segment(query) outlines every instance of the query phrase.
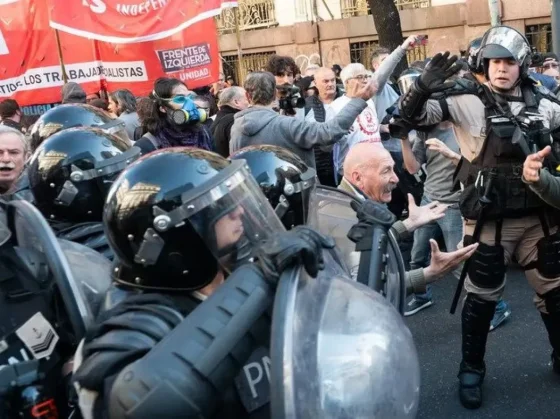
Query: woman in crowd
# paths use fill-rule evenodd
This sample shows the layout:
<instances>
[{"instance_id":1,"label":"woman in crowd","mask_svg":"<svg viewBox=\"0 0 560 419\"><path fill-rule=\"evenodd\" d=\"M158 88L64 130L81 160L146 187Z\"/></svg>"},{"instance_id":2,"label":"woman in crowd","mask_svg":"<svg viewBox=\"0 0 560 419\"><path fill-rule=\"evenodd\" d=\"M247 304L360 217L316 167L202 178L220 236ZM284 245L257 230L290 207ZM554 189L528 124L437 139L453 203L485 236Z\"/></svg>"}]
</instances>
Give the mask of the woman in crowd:
<instances>
[{"instance_id":1,"label":"woman in crowd","mask_svg":"<svg viewBox=\"0 0 560 419\"><path fill-rule=\"evenodd\" d=\"M192 94L183 82L173 78L160 78L155 82L153 91L150 95L151 105L148 113L143 120L142 125L146 134L134 144L141 149L143 154L159 149L180 146L190 146L208 150L212 150L212 138L210 133L202 124L206 119L206 112L198 109L192 99Z\"/></svg>"},{"instance_id":2,"label":"woman in crowd","mask_svg":"<svg viewBox=\"0 0 560 419\"><path fill-rule=\"evenodd\" d=\"M126 89L121 89L109 94L108 110L125 123L125 128L130 139L134 139L134 130L140 125L137 110L137 103L136 98L133 93Z\"/></svg>"}]
</instances>

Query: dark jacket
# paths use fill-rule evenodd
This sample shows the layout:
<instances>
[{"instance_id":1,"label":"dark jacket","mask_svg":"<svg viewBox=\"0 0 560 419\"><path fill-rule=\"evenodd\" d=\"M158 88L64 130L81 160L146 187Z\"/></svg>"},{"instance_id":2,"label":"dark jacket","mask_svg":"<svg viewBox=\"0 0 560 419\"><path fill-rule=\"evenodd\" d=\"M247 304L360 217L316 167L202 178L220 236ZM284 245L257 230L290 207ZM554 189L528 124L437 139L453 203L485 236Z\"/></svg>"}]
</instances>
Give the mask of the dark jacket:
<instances>
[{"instance_id":1,"label":"dark jacket","mask_svg":"<svg viewBox=\"0 0 560 419\"><path fill-rule=\"evenodd\" d=\"M224 104L218 112L214 121L211 127L211 132L214 139L215 151L222 156L227 158L229 155L229 147L231 128L234 122L234 116L239 110Z\"/></svg>"}]
</instances>

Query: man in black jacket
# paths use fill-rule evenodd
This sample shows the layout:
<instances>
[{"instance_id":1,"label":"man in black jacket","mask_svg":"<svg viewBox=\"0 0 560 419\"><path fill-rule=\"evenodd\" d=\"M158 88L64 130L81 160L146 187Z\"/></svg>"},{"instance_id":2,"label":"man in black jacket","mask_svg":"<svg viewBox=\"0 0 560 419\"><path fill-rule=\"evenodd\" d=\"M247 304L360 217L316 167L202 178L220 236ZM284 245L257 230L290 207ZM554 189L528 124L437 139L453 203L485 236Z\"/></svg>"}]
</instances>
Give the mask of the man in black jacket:
<instances>
[{"instance_id":1,"label":"man in black jacket","mask_svg":"<svg viewBox=\"0 0 560 419\"><path fill-rule=\"evenodd\" d=\"M215 149L216 152L226 158L229 156L229 145L231 128L234 122L234 114L241 110L246 109L249 105L245 90L241 87L233 86L221 91L220 98L218 105L219 109L214 122L211 127L211 132L214 139Z\"/></svg>"}]
</instances>

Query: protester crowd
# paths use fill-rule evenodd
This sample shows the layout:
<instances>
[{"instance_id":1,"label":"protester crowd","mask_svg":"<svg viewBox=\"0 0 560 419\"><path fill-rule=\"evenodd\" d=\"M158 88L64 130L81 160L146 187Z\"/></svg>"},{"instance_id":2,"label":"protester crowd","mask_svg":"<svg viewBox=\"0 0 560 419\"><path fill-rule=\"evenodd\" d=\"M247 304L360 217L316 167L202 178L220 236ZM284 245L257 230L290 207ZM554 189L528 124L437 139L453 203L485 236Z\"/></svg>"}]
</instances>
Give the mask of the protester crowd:
<instances>
[{"instance_id":1,"label":"protester crowd","mask_svg":"<svg viewBox=\"0 0 560 419\"><path fill-rule=\"evenodd\" d=\"M115 281L135 289L169 291L175 278L192 275L197 256L203 264L205 259L196 247L205 246L207 237L184 244L168 230L167 222L184 229L177 214L189 214L187 183L196 188L237 160L243 158L287 231L306 224L306 217L287 216L296 204L289 199L294 190L300 199L307 187L306 172L321 185L338 189L359 202L376 202L393 214L392 230L397 232L407 269L406 282L409 295L404 316L414 315L435 304L429 284L449 274L459 282L465 261L475 253L478 243L462 239L478 234L459 208L466 199L468 182L457 181L457 173L481 153L483 124L476 121L467 129L454 103L480 85L496 83L489 62L497 61L515 62L517 56L480 56L481 39L474 40L457 62L441 55L410 63L401 75L394 72L399 63L422 39L413 34L392 52L381 47L373 52L368 67L358 63L328 67L309 65L302 73L292 57L272 55L264 71L251 71L240 87L221 73L219 81L204 89L190 89L188 85L175 78L159 78L148 97L137 97L128 90L89 94L77 83L66 83L61 91L61 104L34 121L26 119L15 99L0 101L0 193L5 200L22 199L33 203L43 214L58 237L85 245L113 261ZM465 304L470 317L484 311L488 323L468 323L463 332L468 346L460 369L461 401L466 407L475 408L481 404L480 388L485 370L480 356L471 353L469 348L482 345L483 357L487 334L512 317L512 309L501 297L505 279L487 288L470 278L466 285L470 297ZM124 385L115 378L121 367L141 358L123 350L123 359L109 364L97 364L104 337L101 328L95 328L78 350L80 361L73 367L82 413L86 411L84 400L95 392L88 417L105 417L111 386ZM546 54L538 67L522 68L522 75L543 91L541 102L549 100L553 120L548 127L554 131L560 122L560 76L558 56ZM219 200L204 220L213 219L212 229L204 232L216 243L237 243L236 232L244 229L235 223L246 213L260 208L238 207L224 211ZM214 269L206 281L180 290L188 292L189 304L197 306L215 292L234 269ZM549 308L548 288L535 285L553 349L560 350L558 313ZM524 183L537 184L546 153L532 159ZM288 169L298 174L277 193L275 179ZM530 272L532 248L515 254L518 262ZM90 374L101 365L104 372L117 367L107 382ZM357 280L358 264L346 261L353 280ZM434 73L445 80L437 85L424 75ZM133 199L127 194L134 181L139 189ZM144 232L135 228L153 215ZM178 321L170 319L164 334L172 330ZM503 81L511 75L506 68L497 79ZM503 230L504 246L512 240ZM550 190L536 187L540 197ZM256 164L249 155L256 150ZM477 296L486 296L489 306ZM139 301L147 307L154 301ZM274 223L267 227L274 235Z\"/></svg>"}]
</instances>

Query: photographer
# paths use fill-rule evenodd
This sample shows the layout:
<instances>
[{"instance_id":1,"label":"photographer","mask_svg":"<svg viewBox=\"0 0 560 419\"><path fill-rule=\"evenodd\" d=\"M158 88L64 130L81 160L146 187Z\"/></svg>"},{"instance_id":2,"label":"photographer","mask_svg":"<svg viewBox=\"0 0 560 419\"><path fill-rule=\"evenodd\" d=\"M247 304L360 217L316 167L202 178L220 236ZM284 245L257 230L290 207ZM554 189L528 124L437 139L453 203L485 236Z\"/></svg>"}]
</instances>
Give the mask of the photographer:
<instances>
[{"instance_id":1,"label":"photographer","mask_svg":"<svg viewBox=\"0 0 560 419\"><path fill-rule=\"evenodd\" d=\"M303 108L305 103L302 94L297 86L294 87L295 75L300 71L292 57L273 55L269 60L267 64L266 70L274 75L276 83L276 102L272 108L283 115L294 116L298 113L298 108Z\"/></svg>"},{"instance_id":2,"label":"photographer","mask_svg":"<svg viewBox=\"0 0 560 419\"><path fill-rule=\"evenodd\" d=\"M291 150L303 159L308 166L315 168L315 160L313 150L313 146L317 144L326 145L332 144L341 139L348 131L357 117L367 107L366 100L375 94L376 87L373 81L362 83L352 79L347 85L347 96L351 99L335 118L326 123L309 122L302 119L283 116L276 113L273 109L276 92L276 79L270 72L253 72L247 79L244 86L251 106L235 115L235 121L231 131L230 153L247 146L265 144L280 146Z\"/></svg>"}]
</instances>

